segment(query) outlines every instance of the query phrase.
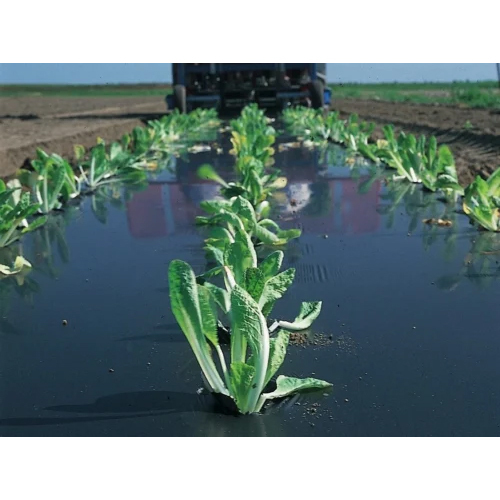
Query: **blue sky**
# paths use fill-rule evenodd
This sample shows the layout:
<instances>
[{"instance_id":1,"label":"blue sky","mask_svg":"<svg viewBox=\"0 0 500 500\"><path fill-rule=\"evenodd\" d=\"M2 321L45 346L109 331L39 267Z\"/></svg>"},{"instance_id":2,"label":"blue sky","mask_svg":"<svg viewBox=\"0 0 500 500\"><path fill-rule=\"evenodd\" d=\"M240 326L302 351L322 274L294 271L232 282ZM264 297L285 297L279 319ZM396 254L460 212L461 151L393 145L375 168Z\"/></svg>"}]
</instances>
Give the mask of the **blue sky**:
<instances>
[{"instance_id":1,"label":"blue sky","mask_svg":"<svg viewBox=\"0 0 500 500\"><path fill-rule=\"evenodd\" d=\"M85 64L81 63L67 64L42 64L38 63L24 64L10 64L2 63L0 67L0 84L18 83L31 84L35 83L42 84L56 83L61 84L147 83L158 83L171 81L171 68L170 63L153 64L101 64L93 63ZM377 64L369 63L362 64L358 63L348 64L328 63L327 67L328 81L333 82L356 82L365 83L388 82L410 82L468 80L493 80L497 77L495 64L419 63L394 64L390 63Z\"/></svg>"}]
</instances>

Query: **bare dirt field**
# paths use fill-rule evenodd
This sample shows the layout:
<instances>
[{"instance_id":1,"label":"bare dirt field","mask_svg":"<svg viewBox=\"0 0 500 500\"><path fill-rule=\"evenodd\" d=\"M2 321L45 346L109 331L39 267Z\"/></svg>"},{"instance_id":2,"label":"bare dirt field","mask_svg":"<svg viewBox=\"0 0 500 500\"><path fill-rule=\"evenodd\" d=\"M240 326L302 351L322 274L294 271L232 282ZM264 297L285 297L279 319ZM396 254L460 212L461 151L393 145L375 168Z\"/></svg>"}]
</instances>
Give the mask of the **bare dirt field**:
<instances>
[{"instance_id":1,"label":"bare dirt field","mask_svg":"<svg viewBox=\"0 0 500 500\"><path fill-rule=\"evenodd\" d=\"M37 147L72 158L74 144L82 144L86 147L94 146L97 135L108 141L115 140L145 121L164 114L166 110L164 99L160 96L116 97L71 97L25 96L23 97L0 97L0 177L10 176L27 161L33 158ZM466 184L477 174L487 175L500 166L500 110L478 109L454 106L384 102L373 100L333 98L332 108L340 111L343 117L355 112L363 119L377 123L376 137L381 137L382 125L393 124L400 130L417 134L436 135L439 142L448 144L454 153L461 183Z\"/></svg>"},{"instance_id":2,"label":"bare dirt field","mask_svg":"<svg viewBox=\"0 0 500 500\"><path fill-rule=\"evenodd\" d=\"M372 100L350 99L332 100L332 108L340 111L342 117L346 117L350 114L357 113L363 120L375 122L377 126L375 137L382 138L382 126L392 123L397 129L418 135L423 134L427 136L435 135L440 143L449 145L455 157L459 177L461 184L468 184L476 174L489 175L500 165L500 110L439 105L404 103L379 102Z\"/></svg>"},{"instance_id":3,"label":"bare dirt field","mask_svg":"<svg viewBox=\"0 0 500 500\"><path fill-rule=\"evenodd\" d=\"M63 97L32 96L28 97L0 97L0 177L11 175L26 162L34 157L37 147L72 158L74 144L83 144L86 148L95 145L98 135L108 142L117 139L137 126L143 125L143 120L153 119L165 113L166 107L164 99L158 96L128 97Z\"/></svg>"}]
</instances>

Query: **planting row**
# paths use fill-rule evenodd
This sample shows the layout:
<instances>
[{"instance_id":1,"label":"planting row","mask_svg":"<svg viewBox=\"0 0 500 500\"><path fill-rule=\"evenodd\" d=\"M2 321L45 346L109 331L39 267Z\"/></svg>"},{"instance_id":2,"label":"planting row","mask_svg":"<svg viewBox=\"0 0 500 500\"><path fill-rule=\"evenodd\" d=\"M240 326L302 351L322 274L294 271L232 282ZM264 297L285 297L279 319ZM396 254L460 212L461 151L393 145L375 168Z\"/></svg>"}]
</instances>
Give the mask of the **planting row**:
<instances>
[{"instance_id":1,"label":"planting row","mask_svg":"<svg viewBox=\"0 0 500 500\"><path fill-rule=\"evenodd\" d=\"M166 165L170 157L190 149L190 145L196 141L203 139L220 125L215 110L198 110L187 115L174 112L159 120L151 121L144 128L136 127L131 134L124 135L120 142L113 142L108 146L98 138L97 145L87 152L82 146L75 146L76 167L72 166L67 160L56 154L49 155L41 150L37 150L37 158L32 161L32 170L20 170L16 178L6 184L0 179L0 248L5 247L20 239L22 235L35 230L46 223L48 214L53 211L61 210L71 201L83 195L95 192L98 188L115 184L146 185L147 179L147 172L156 171Z\"/></svg>"},{"instance_id":2,"label":"planting row","mask_svg":"<svg viewBox=\"0 0 500 500\"><path fill-rule=\"evenodd\" d=\"M315 144L321 144L330 141L345 145L351 153L359 154L377 164L382 164L395 171L393 179L422 184L429 191L442 193L448 203L456 203L461 196L464 213L473 221L483 228L492 231L500 231L500 168L485 180L478 176L465 190L460 186L453 156L446 144L438 147L436 137L431 137L428 141L423 135L418 138L411 134L400 133L397 138L393 126L389 125L383 128L385 140L372 141L371 137L375 124L359 121L357 115L352 115L346 120L341 120L338 112L331 112L325 115L320 111L302 107L286 109L282 117L289 131Z\"/></svg>"},{"instance_id":3,"label":"planting row","mask_svg":"<svg viewBox=\"0 0 500 500\"><path fill-rule=\"evenodd\" d=\"M273 249L300 235L300 230L283 231L276 222L269 218L271 208L267 198L276 189L284 186L286 182L277 169L272 168L276 132L262 111L254 105L244 108L239 119L231 121L233 151L237 181L225 182L208 164L199 168L199 176L219 182L222 198L204 201L201 206L209 215L205 217L198 217L196 223L208 230L205 246L209 270L197 277L188 263L178 260L171 261L169 268L169 284L172 310L194 353L201 368L206 387L243 414L259 412L267 400L286 397L299 391L326 388L332 384L312 378L298 379L281 375L271 382L285 359L290 331L308 329L321 312L321 302L303 302L299 313L293 322L269 319L276 302L281 299L294 280L295 269L281 270L284 254L282 250ZM229 345L225 356L221 345L225 340ZM217 355L219 370L212 355L213 350Z\"/></svg>"}]
</instances>

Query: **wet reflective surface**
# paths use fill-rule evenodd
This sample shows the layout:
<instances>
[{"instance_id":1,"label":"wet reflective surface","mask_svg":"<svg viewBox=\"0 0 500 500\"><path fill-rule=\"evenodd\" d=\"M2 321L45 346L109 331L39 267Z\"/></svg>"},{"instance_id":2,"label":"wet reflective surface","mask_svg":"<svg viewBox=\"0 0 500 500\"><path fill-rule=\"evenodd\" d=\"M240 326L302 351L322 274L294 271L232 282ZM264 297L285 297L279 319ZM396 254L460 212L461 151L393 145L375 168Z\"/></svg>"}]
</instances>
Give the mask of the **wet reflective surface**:
<instances>
[{"instance_id":1,"label":"wet reflective surface","mask_svg":"<svg viewBox=\"0 0 500 500\"><path fill-rule=\"evenodd\" d=\"M174 257L188 261L198 272L205 267L201 233L193 225L194 217L201 214L198 203L217 194L216 185L197 179L196 170L201 163L212 163L224 178L232 172L232 157L206 152L172 160L171 170L154 176L150 185L141 191L108 190L52 217L47 226L23 239L22 252L34 267L21 286L12 278L0 280L0 435L142 435L280 436L496 435L500 434L500 307L500 235L479 232L469 225L467 218L415 185L386 183L384 173L366 165L348 166L345 152L333 146L326 152L287 147L276 155L276 162L290 180L286 189L275 197L275 210L283 227L302 227L302 237L289 243L284 266L298 268L293 288L276 306L275 314L292 320L302 300L323 300L323 310L305 344L291 345L281 372L291 376L313 376L333 382L334 388L326 394L303 395L269 408L264 415L241 417L224 414L209 395L196 393L201 384L199 368L169 308L167 266ZM451 228L424 224L421 220L434 217L452 220ZM4 250L0 258L9 259Z\"/></svg>"}]
</instances>

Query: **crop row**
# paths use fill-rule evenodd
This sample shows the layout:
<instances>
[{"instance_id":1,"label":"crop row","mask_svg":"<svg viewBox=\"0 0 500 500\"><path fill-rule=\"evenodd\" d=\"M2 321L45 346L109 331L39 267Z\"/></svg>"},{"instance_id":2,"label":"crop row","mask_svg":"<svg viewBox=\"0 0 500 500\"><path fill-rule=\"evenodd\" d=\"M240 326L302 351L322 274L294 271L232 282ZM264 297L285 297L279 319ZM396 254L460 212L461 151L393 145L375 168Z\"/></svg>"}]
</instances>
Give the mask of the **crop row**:
<instances>
[{"instance_id":1,"label":"crop row","mask_svg":"<svg viewBox=\"0 0 500 500\"><path fill-rule=\"evenodd\" d=\"M203 201L201 206L209 214L205 217L198 217L196 222L207 230L205 242L209 270L198 277L188 263L175 259L169 265L169 285L172 311L186 337L201 368L206 387L243 414L259 412L268 400L286 397L299 391L330 387L329 383L312 378L300 379L279 375L273 387L272 380L285 359L290 331L299 331L310 327L321 311L321 302L303 302L298 315L293 322L279 320L271 321L269 317L277 301L281 299L294 280L296 270L291 268L281 271L284 255L283 251L275 248L300 235L300 230L283 231L276 222L269 218L271 207L267 199L274 190L284 186L279 170L272 168L276 132L262 111L253 105L243 109L240 118L231 122L233 151L238 180L226 183L208 164L199 169L200 176L214 180L221 185L221 198ZM229 337L229 364L220 344ZM262 253L270 247L272 251L262 258Z\"/></svg>"},{"instance_id":2,"label":"crop row","mask_svg":"<svg viewBox=\"0 0 500 500\"><path fill-rule=\"evenodd\" d=\"M316 144L321 144L330 141L344 145L352 153L361 155L378 165L383 165L395 171L392 179L421 184L429 191L442 193L448 203L456 203L460 197L464 213L473 221L483 228L492 231L500 231L500 167L487 180L477 176L473 182L464 189L459 184L454 158L448 146L442 145L438 147L436 138L432 136L427 140L425 136L418 137L402 132L396 137L393 125L382 127L385 139L375 141L371 139L375 124L359 121L358 115L352 115L346 120L340 119L338 111L325 114L320 111L302 107L286 109L283 115L285 124L290 132Z\"/></svg>"},{"instance_id":3,"label":"crop row","mask_svg":"<svg viewBox=\"0 0 500 500\"><path fill-rule=\"evenodd\" d=\"M107 146L102 139L97 139L97 145L88 151L79 145L75 146L76 165L72 166L69 161L56 154L49 155L38 148L36 158L31 162L32 170L23 169L19 171L16 178L6 183L0 180L0 248L8 246L21 238L23 234L36 230L47 222L47 215L52 212L64 209L67 204L83 195L95 193L100 188L118 183L138 186L147 184L147 172L156 171L160 165L166 163L171 155L177 155L204 134L218 127L219 121L214 110L198 110L186 115L175 112L158 120L150 121L146 127L136 127L131 134L125 134L119 142L114 142Z\"/></svg>"}]
</instances>

